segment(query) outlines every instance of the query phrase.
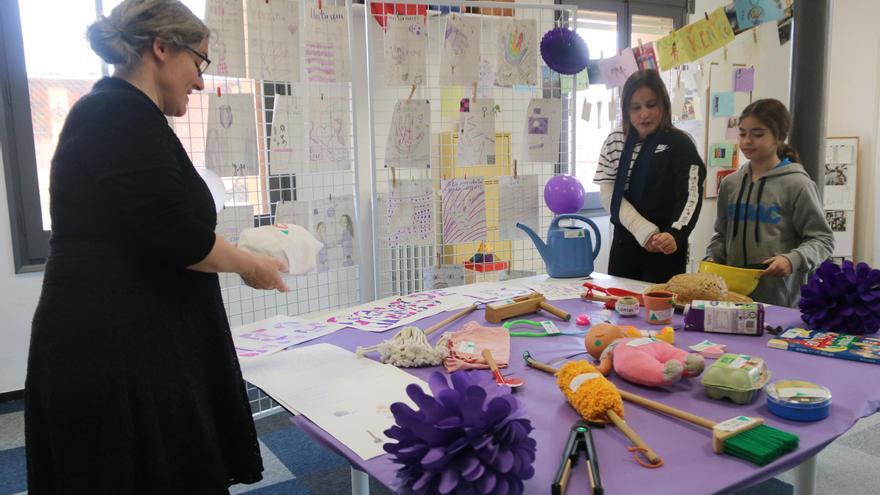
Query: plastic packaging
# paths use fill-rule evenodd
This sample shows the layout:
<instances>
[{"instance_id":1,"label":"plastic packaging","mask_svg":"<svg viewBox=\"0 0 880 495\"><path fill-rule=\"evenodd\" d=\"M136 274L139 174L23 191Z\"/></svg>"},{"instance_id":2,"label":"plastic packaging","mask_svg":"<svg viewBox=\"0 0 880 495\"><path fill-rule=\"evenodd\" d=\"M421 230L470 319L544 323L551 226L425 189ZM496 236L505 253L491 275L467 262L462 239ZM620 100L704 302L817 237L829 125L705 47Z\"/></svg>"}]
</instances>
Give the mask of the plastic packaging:
<instances>
[{"instance_id":1,"label":"plastic packaging","mask_svg":"<svg viewBox=\"0 0 880 495\"><path fill-rule=\"evenodd\" d=\"M685 330L732 334L758 336L763 335L765 310L762 303L738 303L719 301L709 301L695 300L685 307Z\"/></svg>"},{"instance_id":2,"label":"plastic packaging","mask_svg":"<svg viewBox=\"0 0 880 495\"><path fill-rule=\"evenodd\" d=\"M746 355L729 353L723 355L704 372L702 380L706 394L711 398L720 400L726 398L738 404L746 404L752 402L770 379L771 374L762 358Z\"/></svg>"},{"instance_id":3,"label":"plastic packaging","mask_svg":"<svg viewBox=\"0 0 880 495\"><path fill-rule=\"evenodd\" d=\"M767 406L771 413L783 418L798 421L818 421L829 416L832 399L830 390L823 386L811 382L798 380L779 380L769 384L765 388L767 395Z\"/></svg>"}]
</instances>

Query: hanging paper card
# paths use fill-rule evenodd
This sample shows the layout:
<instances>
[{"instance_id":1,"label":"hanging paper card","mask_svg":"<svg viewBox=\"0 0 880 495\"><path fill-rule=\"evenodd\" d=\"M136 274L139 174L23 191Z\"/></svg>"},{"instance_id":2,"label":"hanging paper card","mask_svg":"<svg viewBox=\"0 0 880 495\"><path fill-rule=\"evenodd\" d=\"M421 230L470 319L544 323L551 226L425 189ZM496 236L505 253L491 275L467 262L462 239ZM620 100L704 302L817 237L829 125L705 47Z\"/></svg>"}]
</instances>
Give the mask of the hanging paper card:
<instances>
[{"instance_id":1,"label":"hanging paper card","mask_svg":"<svg viewBox=\"0 0 880 495\"><path fill-rule=\"evenodd\" d=\"M300 80L300 24L299 20L300 6L298 0L272 0L271 2L247 1L248 37L248 59L249 77L253 79L296 82Z\"/></svg>"},{"instance_id":2,"label":"hanging paper card","mask_svg":"<svg viewBox=\"0 0 880 495\"><path fill-rule=\"evenodd\" d=\"M710 145L708 166L713 167L718 167L731 168L734 164L734 157L737 152L737 145L733 143L714 143Z\"/></svg>"},{"instance_id":3,"label":"hanging paper card","mask_svg":"<svg viewBox=\"0 0 880 495\"><path fill-rule=\"evenodd\" d=\"M397 184L389 194L380 194L377 199L378 217L377 221L380 238L391 246L406 245L423 245L434 244L434 192L432 182L428 180L423 181L403 181Z\"/></svg>"},{"instance_id":4,"label":"hanging paper card","mask_svg":"<svg viewBox=\"0 0 880 495\"><path fill-rule=\"evenodd\" d=\"M223 177L257 175L258 169L254 96L250 94L225 95L221 97L212 92L209 96L209 105L205 153L206 167Z\"/></svg>"},{"instance_id":5,"label":"hanging paper card","mask_svg":"<svg viewBox=\"0 0 880 495\"><path fill-rule=\"evenodd\" d=\"M657 69L659 67L656 56L653 43L649 43L640 45L632 48L639 70Z\"/></svg>"},{"instance_id":6,"label":"hanging paper card","mask_svg":"<svg viewBox=\"0 0 880 495\"><path fill-rule=\"evenodd\" d=\"M735 33L727 15L724 7L719 7L712 12L708 17L708 21L715 36L719 39L722 46L734 41L735 37Z\"/></svg>"},{"instance_id":7,"label":"hanging paper card","mask_svg":"<svg viewBox=\"0 0 880 495\"><path fill-rule=\"evenodd\" d=\"M351 166L351 128L349 100L341 98L319 97L312 97L310 101L308 129L309 149L309 163L312 170L349 170Z\"/></svg>"},{"instance_id":8,"label":"hanging paper card","mask_svg":"<svg viewBox=\"0 0 880 495\"><path fill-rule=\"evenodd\" d=\"M774 21L783 17L783 11L782 0L734 0L738 25L742 29L747 29L767 22Z\"/></svg>"},{"instance_id":9,"label":"hanging paper card","mask_svg":"<svg viewBox=\"0 0 880 495\"><path fill-rule=\"evenodd\" d=\"M312 6L307 11L303 41L305 52L305 68L307 81L317 83L330 83L349 82L351 78L349 65L348 28L344 6L337 6L325 4L322 9Z\"/></svg>"},{"instance_id":10,"label":"hanging paper card","mask_svg":"<svg viewBox=\"0 0 880 495\"><path fill-rule=\"evenodd\" d=\"M739 118L735 116L727 117L727 121L725 133L725 139L730 141L734 141L738 140L739 134Z\"/></svg>"},{"instance_id":11,"label":"hanging paper card","mask_svg":"<svg viewBox=\"0 0 880 495\"><path fill-rule=\"evenodd\" d=\"M386 17L387 31L385 38L384 55L386 83L390 85L401 85L424 84L426 75L426 52L427 32L424 16L403 16L397 15Z\"/></svg>"},{"instance_id":12,"label":"hanging paper card","mask_svg":"<svg viewBox=\"0 0 880 495\"><path fill-rule=\"evenodd\" d=\"M716 50L721 48L730 42L733 38L722 38L709 21L705 19L701 19L685 26L675 34L680 42L679 46L690 60L697 60Z\"/></svg>"},{"instance_id":13,"label":"hanging paper card","mask_svg":"<svg viewBox=\"0 0 880 495\"><path fill-rule=\"evenodd\" d=\"M271 174L293 174L305 171L304 154L304 129L303 124L305 117L302 106L302 99L296 96L276 95L274 99L274 110L272 116L269 156L270 170Z\"/></svg>"},{"instance_id":14,"label":"hanging paper card","mask_svg":"<svg viewBox=\"0 0 880 495\"><path fill-rule=\"evenodd\" d=\"M657 52L660 69L662 71L666 71L674 67L681 65L690 61L679 45L676 32L673 32L655 42L655 48Z\"/></svg>"},{"instance_id":15,"label":"hanging paper card","mask_svg":"<svg viewBox=\"0 0 880 495\"><path fill-rule=\"evenodd\" d=\"M734 79L733 83L735 92L751 92L754 88L754 77L755 71L754 67L740 67L734 69Z\"/></svg>"},{"instance_id":16,"label":"hanging paper card","mask_svg":"<svg viewBox=\"0 0 880 495\"><path fill-rule=\"evenodd\" d=\"M267 319L256 322L234 327L231 331L236 353L240 361L270 355L295 345L332 333L344 327L339 325L297 317L278 315Z\"/></svg>"},{"instance_id":17,"label":"hanging paper card","mask_svg":"<svg viewBox=\"0 0 880 495\"><path fill-rule=\"evenodd\" d=\"M506 87L517 85L529 85L533 86L537 84L537 39L536 34L537 28L536 19L501 19L497 25L497 47L498 51L497 70L495 80L496 85Z\"/></svg>"},{"instance_id":18,"label":"hanging paper card","mask_svg":"<svg viewBox=\"0 0 880 495\"><path fill-rule=\"evenodd\" d=\"M712 117L728 117L734 115L734 104L735 98L733 92L723 92L719 93L713 93L711 98L710 107Z\"/></svg>"},{"instance_id":19,"label":"hanging paper card","mask_svg":"<svg viewBox=\"0 0 880 495\"><path fill-rule=\"evenodd\" d=\"M527 110L526 125L524 144L524 160L530 162L546 162L555 163L559 162L560 144L560 131L562 116L560 99L532 99Z\"/></svg>"},{"instance_id":20,"label":"hanging paper card","mask_svg":"<svg viewBox=\"0 0 880 495\"><path fill-rule=\"evenodd\" d=\"M396 103L386 144L385 153L385 166L403 168L430 168L429 146L430 142L430 106L428 100L401 100Z\"/></svg>"},{"instance_id":21,"label":"hanging paper card","mask_svg":"<svg viewBox=\"0 0 880 495\"><path fill-rule=\"evenodd\" d=\"M487 164L491 165L495 164L495 111L493 99L479 99L473 102L467 98L463 98L460 104L458 150L458 166L482 165Z\"/></svg>"},{"instance_id":22,"label":"hanging paper card","mask_svg":"<svg viewBox=\"0 0 880 495\"><path fill-rule=\"evenodd\" d=\"M532 175L520 175L516 177L506 176L499 177L499 206L498 211L499 239L527 239L528 237L522 230L516 227L517 221L534 229L539 227L539 214L540 210L539 197L539 185L538 176Z\"/></svg>"},{"instance_id":23,"label":"hanging paper card","mask_svg":"<svg viewBox=\"0 0 880 495\"><path fill-rule=\"evenodd\" d=\"M622 51L620 55L604 59L598 60L598 65L602 81L608 89L623 86L629 76L639 70L632 49L628 48Z\"/></svg>"},{"instance_id":24,"label":"hanging paper card","mask_svg":"<svg viewBox=\"0 0 880 495\"><path fill-rule=\"evenodd\" d=\"M443 180L441 184L443 228L443 244L454 244L474 241L485 240L487 227L484 184L482 176L472 178Z\"/></svg>"},{"instance_id":25,"label":"hanging paper card","mask_svg":"<svg viewBox=\"0 0 880 495\"><path fill-rule=\"evenodd\" d=\"M447 16L443 37L440 64L440 86L471 86L479 81L480 53L480 16L464 16L454 13Z\"/></svg>"},{"instance_id":26,"label":"hanging paper card","mask_svg":"<svg viewBox=\"0 0 880 495\"><path fill-rule=\"evenodd\" d=\"M427 266L422 269L423 288L426 290L433 289L442 289L457 286L465 285L465 273L463 265L443 265L441 266Z\"/></svg>"},{"instance_id":27,"label":"hanging paper card","mask_svg":"<svg viewBox=\"0 0 880 495\"><path fill-rule=\"evenodd\" d=\"M213 63L209 65L206 74L228 77L246 77L244 35L244 18L241 0L207 0L205 7L205 22L211 33L209 39L209 53Z\"/></svg>"}]
</instances>

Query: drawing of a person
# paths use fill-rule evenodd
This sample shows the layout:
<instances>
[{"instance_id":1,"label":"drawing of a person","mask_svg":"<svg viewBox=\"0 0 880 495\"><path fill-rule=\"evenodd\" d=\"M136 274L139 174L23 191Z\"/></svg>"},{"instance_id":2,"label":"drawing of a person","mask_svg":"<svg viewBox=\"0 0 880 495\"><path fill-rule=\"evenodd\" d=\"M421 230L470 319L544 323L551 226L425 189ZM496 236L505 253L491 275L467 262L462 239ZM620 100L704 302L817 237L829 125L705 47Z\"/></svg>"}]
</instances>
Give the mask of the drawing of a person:
<instances>
[{"instance_id":1,"label":"drawing of a person","mask_svg":"<svg viewBox=\"0 0 880 495\"><path fill-rule=\"evenodd\" d=\"M343 266L353 266L353 250L354 230L352 218L347 214L343 214L340 218L343 227L340 236L340 244L343 254Z\"/></svg>"},{"instance_id":2,"label":"drawing of a person","mask_svg":"<svg viewBox=\"0 0 880 495\"><path fill-rule=\"evenodd\" d=\"M324 222L318 222L315 228L315 236L317 240L323 244L323 246L317 256L318 266L318 270L322 271L327 269L327 254L328 248L326 236L327 226Z\"/></svg>"}]
</instances>

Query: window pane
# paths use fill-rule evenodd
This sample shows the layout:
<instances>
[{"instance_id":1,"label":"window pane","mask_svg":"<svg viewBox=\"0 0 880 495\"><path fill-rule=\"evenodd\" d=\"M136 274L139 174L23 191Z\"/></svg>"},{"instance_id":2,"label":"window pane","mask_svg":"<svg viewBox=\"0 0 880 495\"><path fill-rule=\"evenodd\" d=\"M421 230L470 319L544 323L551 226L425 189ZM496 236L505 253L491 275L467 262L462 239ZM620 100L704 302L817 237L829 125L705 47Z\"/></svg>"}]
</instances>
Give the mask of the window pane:
<instances>
[{"instance_id":1,"label":"window pane","mask_svg":"<svg viewBox=\"0 0 880 495\"><path fill-rule=\"evenodd\" d=\"M576 92L576 102L577 161L575 173L587 192L595 192L599 190L598 186L593 184L598 158L603 142L614 126L609 120L608 108L611 102L612 92L602 84L590 84L589 89ZM584 10L578 10L577 32L586 41L590 54L590 58L594 60L615 55L618 51L617 40L617 15L613 12L603 12ZM585 101L591 105L590 117L588 121L583 120L581 114Z\"/></svg>"},{"instance_id":2,"label":"window pane","mask_svg":"<svg viewBox=\"0 0 880 495\"><path fill-rule=\"evenodd\" d=\"M645 44L656 41L670 33L674 28L673 19L666 17L660 17L641 15L632 15L631 46L635 47L641 42Z\"/></svg>"}]
</instances>

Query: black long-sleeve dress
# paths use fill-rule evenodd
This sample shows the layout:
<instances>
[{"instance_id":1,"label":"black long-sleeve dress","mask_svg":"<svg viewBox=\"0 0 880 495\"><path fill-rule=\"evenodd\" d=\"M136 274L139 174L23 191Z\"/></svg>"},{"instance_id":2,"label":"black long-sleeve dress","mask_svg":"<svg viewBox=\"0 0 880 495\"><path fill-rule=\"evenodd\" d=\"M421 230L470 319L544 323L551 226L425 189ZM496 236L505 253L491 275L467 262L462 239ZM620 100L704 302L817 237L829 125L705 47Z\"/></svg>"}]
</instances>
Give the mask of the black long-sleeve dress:
<instances>
[{"instance_id":1,"label":"black long-sleeve dress","mask_svg":"<svg viewBox=\"0 0 880 495\"><path fill-rule=\"evenodd\" d=\"M256 435L220 292L217 275L192 271L185 268L205 258L213 246L216 215L211 195L161 111L143 92L119 78L105 78L74 105L65 123L52 163L50 179L52 234L41 296L33 321L25 395L26 443L29 491L33 495L48 493L129 494L225 493L229 485L261 480L262 464Z\"/></svg>"}]
</instances>

